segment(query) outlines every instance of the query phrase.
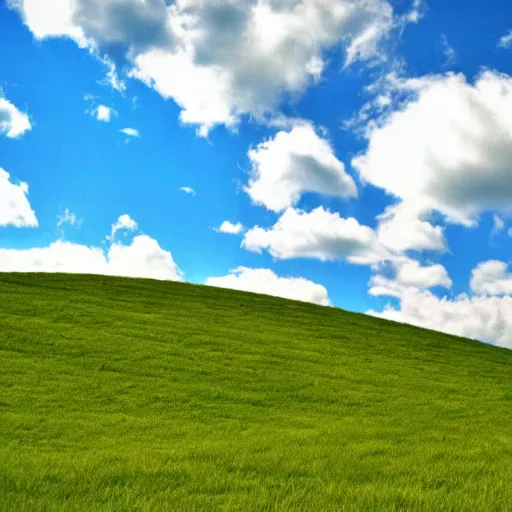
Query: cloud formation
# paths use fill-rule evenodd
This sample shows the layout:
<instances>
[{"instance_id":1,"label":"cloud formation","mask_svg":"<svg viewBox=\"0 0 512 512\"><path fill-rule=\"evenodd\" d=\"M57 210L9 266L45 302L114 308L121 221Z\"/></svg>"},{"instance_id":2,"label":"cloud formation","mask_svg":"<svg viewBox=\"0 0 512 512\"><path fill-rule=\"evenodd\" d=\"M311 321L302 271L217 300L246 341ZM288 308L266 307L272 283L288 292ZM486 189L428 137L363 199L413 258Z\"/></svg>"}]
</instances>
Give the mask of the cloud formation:
<instances>
[{"instance_id":1,"label":"cloud formation","mask_svg":"<svg viewBox=\"0 0 512 512\"><path fill-rule=\"evenodd\" d=\"M419 290L424 290L438 286L446 288L451 288L452 282L445 267L439 264L427 265L423 266L418 261L404 257L391 262L381 265L380 271L387 271L392 276L380 274L375 275L371 278L369 294L375 296L386 296L399 298L403 296L405 292L412 289Z\"/></svg>"},{"instance_id":2,"label":"cloud formation","mask_svg":"<svg viewBox=\"0 0 512 512\"><path fill-rule=\"evenodd\" d=\"M470 287L473 292L480 295L512 295L512 273L508 272L508 263L496 260L489 260L479 264L472 272L470 284Z\"/></svg>"},{"instance_id":3,"label":"cloud formation","mask_svg":"<svg viewBox=\"0 0 512 512\"><path fill-rule=\"evenodd\" d=\"M478 214L486 210L509 208L512 198L512 77L488 70L478 76L474 84L470 84L462 74L437 75L407 80L394 79L392 86L401 93L409 95L409 99L397 110L392 110L368 130L368 150L353 159L352 163L365 181L381 188L409 205L422 205L424 212L438 210L450 221L468 226L477 223Z\"/></svg>"},{"instance_id":4,"label":"cloud formation","mask_svg":"<svg viewBox=\"0 0 512 512\"><path fill-rule=\"evenodd\" d=\"M384 59L381 44L398 24L390 4L384 0L248 0L241 2L230 0L203 1L199 0L177 0L173 3L162 0L52 0L51 5L45 6L38 0L9 0L9 5L17 10L32 33L39 39L51 37L70 37L81 47L87 47L104 58L118 81L114 61L127 60L132 66L131 76L140 79L166 98L172 98L182 109L181 118L183 122L199 125L203 136L217 123L233 127L244 113L259 119L273 112L283 98L291 94L298 94L321 77L325 65L324 52L341 44L345 51L345 66L361 61Z\"/></svg>"},{"instance_id":5,"label":"cloud formation","mask_svg":"<svg viewBox=\"0 0 512 512\"><path fill-rule=\"evenodd\" d=\"M206 285L264 294L323 305L330 305L327 291L324 286L320 285L301 277L281 277L277 275L270 269L254 269L243 267L238 267L225 276L219 277L209 277L205 282Z\"/></svg>"},{"instance_id":6,"label":"cloud formation","mask_svg":"<svg viewBox=\"0 0 512 512\"><path fill-rule=\"evenodd\" d=\"M379 240L384 246L393 251L400 252L411 250L422 251L427 250L444 252L447 248L444 232L444 227L432 224L426 219L428 215L428 208L423 207L419 202L400 202L386 208L384 212L377 217L378 222L377 235Z\"/></svg>"},{"instance_id":7,"label":"cloud formation","mask_svg":"<svg viewBox=\"0 0 512 512\"><path fill-rule=\"evenodd\" d=\"M367 314L394 321L405 323L469 338L504 347L512 348L512 297L473 297L463 294L451 299L445 297L440 299L431 292L410 288L401 296L399 308L389 306L380 312L369 310Z\"/></svg>"},{"instance_id":8,"label":"cloud formation","mask_svg":"<svg viewBox=\"0 0 512 512\"><path fill-rule=\"evenodd\" d=\"M180 190L185 193L189 195L194 196L196 195L196 193L194 189L188 186L184 186L180 187Z\"/></svg>"},{"instance_id":9,"label":"cloud formation","mask_svg":"<svg viewBox=\"0 0 512 512\"><path fill-rule=\"evenodd\" d=\"M229 221L223 221L222 224L215 230L221 233L231 234L234 235L239 234L243 231L244 227L240 222L235 223L237 224L232 223Z\"/></svg>"},{"instance_id":10,"label":"cloud formation","mask_svg":"<svg viewBox=\"0 0 512 512\"><path fill-rule=\"evenodd\" d=\"M130 138L140 138L140 135L137 129L131 128L124 128L119 131L124 134Z\"/></svg>"},{"instance_id":11,"label":"cloud formation","mask_svg":"<svg viewBox=\"0 0 512 512\"><path fill-rule=\"evenodd\" d=\"M11 102L1 95L1 89L0 92L0 133L3 134L9 138L17 138L21 136L26 132L31 130L32 126L29 118L27 114L22 112Z\"/></svg>"},{"instance_id":12,"label":"cloud formation","mask_svg":"<svg viewBox=\"0 0 512 512\"><path fill-rule=\"evenodd\" d=\"M157 241L146 235L137 235L129 245L114 243L109 246L106 252L100 248L87 246L59 240L46 247L25 249L0 249L0 272L57 272L95 274L134 277L179 281L183 280L183 275L175 263L170 252L162 249Z\"/></svg>"},{"instance_id":13,"label":"cloud formation","mask_svg":"<svg viewBox=\"0 0 512 512\"><path fill-rule=\"evenodd\" d=\"M164 280L183 281L183 274L174 261L171 252L162 249L156 240L144 234L135 235L130 243L122 243L115 240L117 233L121 230L134 231L138 229L137 224L130 216L125 214L120 216L111 228L111 234L106 237L107 247L103 248L79 244L58 240L44 247L40 247L24 249L0 249L0 272L56 272L94 274L158 279ZM77 222L75 215L66 210L65 214L58 217L58 225L68 222L73 225Z\"/></svg>"},{"instance_id":14,"label":"cloud formation","mask_svg":"<svg viewBox=\"0 0 512 512\"><path fill-rule=\"evenodd\" d=\"M267 229L257 226L247 231L241 245L250 251L259 252L266 250L274 257L279 259L302 258L315 258L322 261L345 260L357 264L370 264L387 259L392 255L380 244L375 233L371 228L362 225L354 218L343 219L338 213L331 212L319 207L310 212L289 208L283 213L274 226Z\"/></svg>"},{"instance_id":15,"label":"cloud formation","mask_svg":"<svg viewBox=\"0 0 512 512\"><path fill-rule=\"evenodd\" d=\"M103 122L109 123L111 120L112 116L117 114L116 111L111 108L104 105L99 105L98 107L94 109L92 113L98 121Z\"/></svg>"},{"instance_id":16,"label":"cloud formation","mask_svg":"<svg viewBox=\"0 0 512 512\"><path fill-rule=\"evenodd\" d=\"M509 32L500 38L498 43L498 47L505 49L508 49L512 47L512 30L509 30Z\"/></svg>"},{"instance_id":17,"label":"cloud formation","mask_svg":"<svg viewBox=\"0 0 512 512\"><path fill-rule=\"evenodd\" d=\"M106 237L107 240L114 241L115 238L118 231L124 230L125 231L136 231L138 228L138 223L127 214L122 214L117 220L111 227L111 231L110 235Z\"/></svg>"},{"instance_id":18,"label":"cloud formation","mask_svg":"<svg viewBox=\"0 0 512 512\"><path fill-rule=\"evenodd\" d=\"M80 227L81 223L82 223L83 219L78 219L75 213L71 212L67 207L63 214L57 215L57 227L61 227L62 225L67 224L74 226Z\"/></svg>"},{"instance_id":19,"label":"cloud formation","mask_svg":"<svg viewBox=\"0 0 512 512\"><path fill-rule=\"evenodd\" d=\"M252 166L251 177L245 190L256 204L260 204L273 211L278 212L297 204L303 192L315 192L321 194L344 197L355 197L358 193L353 179L345 172L344 164L336 158L329 142L318 135L310 124L301 124L293 127L289 132L281 131L273 138L260 144L255 148L250 150L248 154Z\"/></svg>"},{"instance_id":20,"label":"cloud formation","mask_svg":"<svg viewBox=\"0 0 512 512\"><path fill-rule=\"evenodd\" d=\"M38 222L36 216L28 200L28 184L24 182L14 183L11 180L10 174L0 167L0 226L6 226L11 225L17 227L38 227Z\"/></svg>"}]
</instances>

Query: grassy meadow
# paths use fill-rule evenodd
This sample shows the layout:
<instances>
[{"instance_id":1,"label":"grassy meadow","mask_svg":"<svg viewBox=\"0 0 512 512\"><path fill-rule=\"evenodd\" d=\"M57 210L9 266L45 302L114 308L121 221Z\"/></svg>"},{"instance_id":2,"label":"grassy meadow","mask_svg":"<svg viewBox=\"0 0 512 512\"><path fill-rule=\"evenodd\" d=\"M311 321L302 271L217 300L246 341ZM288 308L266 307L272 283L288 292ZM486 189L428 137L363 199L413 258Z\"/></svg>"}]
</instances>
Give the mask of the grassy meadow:
<instances>
[{"instance_id":1,"label":"grassy meadow","mask_svg":"<svg viewBox=\"0 0 512 512\"><path fill-rule=\"evenodd\" d=\"M80 275L0 274L0 511L444 511L512 511L512 352L460 338L325 307L258 295L180 283Z\"/></svg>"}]
</instances>

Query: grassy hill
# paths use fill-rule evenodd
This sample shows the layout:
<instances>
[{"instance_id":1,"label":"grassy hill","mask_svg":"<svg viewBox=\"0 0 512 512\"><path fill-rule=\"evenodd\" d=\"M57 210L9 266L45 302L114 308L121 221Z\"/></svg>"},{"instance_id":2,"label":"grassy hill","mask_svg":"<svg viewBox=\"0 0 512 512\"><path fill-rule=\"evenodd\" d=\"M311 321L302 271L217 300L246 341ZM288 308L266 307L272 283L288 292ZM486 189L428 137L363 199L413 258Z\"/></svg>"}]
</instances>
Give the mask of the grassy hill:
<instances>
[{"instance_id":1,"label":"grassy hill","mask_svg":"<svg viewBox=\"0 0 512 512\"><path fill-rule=\"evenodd\" d=\"M33 511L217 511L505 511L512 510L512 353L468 340L324 307L269 297L186 284L90 276L0 274L0 510Z\"/></svg>"}]
</instances>

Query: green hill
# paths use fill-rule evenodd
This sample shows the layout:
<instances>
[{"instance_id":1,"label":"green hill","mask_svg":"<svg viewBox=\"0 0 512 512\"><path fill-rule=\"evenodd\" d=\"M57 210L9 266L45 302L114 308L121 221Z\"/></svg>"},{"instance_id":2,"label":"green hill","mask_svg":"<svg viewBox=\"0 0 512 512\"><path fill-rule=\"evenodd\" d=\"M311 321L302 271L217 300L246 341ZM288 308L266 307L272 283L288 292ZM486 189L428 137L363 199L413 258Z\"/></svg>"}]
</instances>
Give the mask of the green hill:
<instances>
[{"instance_id":1,"label":"green hill","mask_svg":"<svg viewBox=\"0 0 512 512\"><path fill-rule=\"evenodd\" d=\"M0 510L26 511L205 511L226 510L249 511L511 511L512 505L512 352L459 338L334 309L275 298L187 284L93 276L2 274L0 280Z\"/></svg>"}]
</instances>

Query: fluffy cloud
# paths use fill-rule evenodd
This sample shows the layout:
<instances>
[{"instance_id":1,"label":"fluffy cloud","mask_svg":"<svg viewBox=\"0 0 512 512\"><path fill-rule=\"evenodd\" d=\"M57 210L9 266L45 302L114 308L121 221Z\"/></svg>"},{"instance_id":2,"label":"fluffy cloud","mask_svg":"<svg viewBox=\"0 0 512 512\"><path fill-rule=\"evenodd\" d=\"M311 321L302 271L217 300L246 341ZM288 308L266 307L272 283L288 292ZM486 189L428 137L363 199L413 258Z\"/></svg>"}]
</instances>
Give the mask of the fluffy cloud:
<instances>
[{"instance_id":1,"label":"fluffy cloud","mask_svg":"<svg viewBox=\"0 0 512 512\"><path fill-rule=\"evenodd\" d=\"M440 299L429 291L422 291L412 288L405 291L400 300L400 305L397 309L389 306L381 312L370 310L367 314L387 319L474 339L503 347L512 348L512 297L470 297L464 294L458 296L453 299L444 298Z\"/></svg>"},{"instance_id":2,"label":"fluffy cloud","mask_svg":"<svg viewBox=\"0 0 512 512\"><path fill-rule=\"evenodd\" d=\"M216 228L216 231L223 233L237 235L235 234L239 234L243 231L244 227L239 221L235 224L234 224L229 221L223 221L219 228Z\"/></svg>"},{"instance_id":3,"label":"fluffy cloud","mask_svg":"<svg viewBox=\"0 0 512 512\"><path fill-rule=\"evenodd\" d=\"M371 287L369 291L370 295L377 296L388 296L400 298L404 295L407 290L414 289L418 290L431 288L437 286L448 288L452 287L452 282L445 268L439 264L422 266L418 261L406 258L386 264L394 275L391 278L384 275L374 275L370 281Z\"/></svg>"},{"instance_id":4,"label":"fluffy cloud","mask_svg":"<svg viewBox=\"0 0 512 512\"><path fill-rule=\"evenodd\" d=\"M383 214L377 217L379 223L377 233L380 242L389 249L393 251L400 252L411 250L419 250L446 251L446 243L444 235L444 228L438 225L436 226L425 220L426 212L424 208L417 203L402 203L404 202L387 207Z\"/></svg>"},{"instance_id":5,"label":"fluffy cloud","mask_svg":"<svg viewBox=\"0 0 512 512\"><path fill-rule=\"evenodd\" d=\"M73 24L73 15L76 8L76 2L73 0L54 0L49 3L44 3L37 0L7 0L7 5L18 10L27 26L36 38L41 39L52 37L68 37L73 39L82 47L87 46L87 40L83 31L80 27Z\"/></svg>"},{"instance_id":6,"label":"fluffy cloud","mask_svg":"<svg viewBox=\"0 0 512 512\"><path fill-rule=\"evenodd\" d=\"M93 114L96 118L99 121L108 123L109 122L110 122L113 115L116 115L116 111L111 108L104 105L99 105L95 110L94 108Z\"/></svg>"},{"instance_id":7,"label":"fluffy cloud","mask_svg":"<svg viewBox=\"0 0 512 512\"><path fill-rule=\"evenodd\" d=\"M148 278L164 280L183 280L183 274L174 261L171 252L162 249L157 241L144 234L139 234L128 244L124 244L115 240L117 233L121 230L134 232L138 229L137 222L125 213L111 227L111 234L106 237L108 244L106 249L71 243L59 240L46 247L23 249L0 249L0 272L58 272L96 274ZM65 213L58 217L58 226L67 223L74 225L82 221L77 221L76 216L67 209ZM0 195L3 196L2 182L0 173ZM0 226L3 213L0 208ZM37 224L34 216L33 221Z\"/></svg>"},{"instance_id":8,"label":"fluffy cloud","mask_svg":"<svg viewBox=\"0 0 512 512\"><path fill-rule=\"evenodd\" d=\"M12 225L16 227L34 227L38 226L38 222L35 213L32 209L28 199L28 184L23 182L15 183L11 182L9 173L0 167L0 226Z\"/></svg>"},{"instance_id":9,"label":"fluffy cloud","mask_svg":"<svg viewBox=\"0 0 512 512\"><path fill-rule=\"evenodd\" d=\"M139 134L138 130L137 130L133 128L124 128L120 130L120 132L131 138L140 138L140 134Z\"/></svg>"},{"instance_id":10,"label":"fluffy cloud","mask_svg":"<svg viewBox=\"0 0 512 512\"><path fill-rule=\"evenodd\" d=\"M22 136L26 131L30 131L32 127L28 115L22 112L13 104L0 94L0 132L10 138L16 138Z\"/></svg>"},{"instance_id":11,"label":"fluffy cloud","mask_svg":"<svg viewBox=\"0 0 512 512\"><path fill-rule=\"evenodd\" d=\"M407 275L417 277L410 279L398 273L394 283L400 282L406 286L392 288L378 276L372 279L373 287L384 286L384 293L373 293L373 295L387 295L399 298L399 306L395 308L388 305L381 313L370 309L367 314L461 336L512 349L512 276L505 262L491 260L479 264L472 272L470 286L474 296L463 294L451 299L446 297L440 299L430 291L423 289L435 286L450 287L451 281L442 266L436 265L424 268L423 272L417 264L409 269Z\"/></svg>"},{"instance_id":12,"label":"fluffy cloud","mask_svg":"<svg viewBox=\"0 0 512 512\"><path fill-rule=\"evenodd\" d=\"M475 293L483 295L503 295L512 294L512 273L508 273L508 266L505 262L494 260L490 260L481 263L473 270L470 283L471 290Z\"/></svg>"},{"instance_id":13,"label":"fluffy cloud","mask_svg":"<svg viewBox=\"0 0 512 512\"><path fill-rule=\"evenodd\" d=\"M121 230L130 231L134 231L138 229L138 223L127 214L122 214L117 220L111 227L111 234L105 238L108 240L114 241L117 232Z\"/></svg>"},{"instance_id":14,"label":"fluffy cloud","mask_svg":"<svg viewBox=\"0 0 512 512\"><path fill-rule=\"evenodd\" d=\"M81 245L63 241L57 241L44 248L18 249L0 249L0 272L58 272L96 274L148 278L179 281L183 280L182 273L175 263L170 252L162 249L157 241L146 235L137 235L129 245L118 243L111 244L106 252L100 248Z\"/></svg>"},{"instance_id":15,"label":"fluffy cloud","mask_svg":"<svg viewBox=\"0 0 512 512\"><path fill-rule=\"evenodd\" d=\"M355 61L383 58L379 46L396 25L391 5L384 0L219 0L208 2L200 0L177 0L172 3L162 0L53 0L48 7L37 0L9 0L9 4L20 12L27 26L37 38L63 36L73 38L82 48L87 46L100 55L107 55L111 64L120 55L133 64L131 75L145 82L166 98L172 98L182 109L182 122L199 124L203 135L215 124L235 125L242 114L249 114L260 118L274 110L285 94L298 94L312 82L319 79L325 65L323 52L343 42L346 51L345 64L349 65Z\"/></svg>"},{"instance_id":16,"label":"fluffy cloud","mask_svg":"<svg viewBox=\"0 0 512 512\"><path fill-rule=\"evenodd\" d=\"M197 0L180 0L170 11L169 21L178 44L173 50L154 49L136 56L134 75L154 87L162 96L172 98L183 108L182 117L183 122L202 124L204 132L217 123L235 125L240 114L249 113L259 118L276 107L283 92L300 93L310 82L319 79L325 65L321 51L343 41L346 46L346 63L374 58L378 55L378 42L391 31L393 24L392 8L387 2L379 0L269 0L201 2Z\"/></svg>"},{"instance_id":17,"label":"fluffy cloud","mask_svg":"<svg viewBox=\"0 0 512 512\"><path fill-rule=\"evenodd\" d=\"M512 47L512 30L509 30L509 32L500 38L498 44L499 47L504 49L508 49Z\"/></svg>"},{"instance_id":18,"label":"fluffy cloud","mask_svg":"<svg viewBox=\"0 0 512 512\"><path fill-rule=\"evenodd\" d=\"M245 190L255 203L263 205L269 209L277 212L296 204L304 192L313 192L344 197L353 197L358 194L354 181L345 171L344 165L336 158L328 141L320 137L309 123L293 127L290 132L280 131L274 138L260 144L248 153L252 166L252 176Z\"/></svg>"},{"instance_id":19,"label":"fluffy cloud","mask_svg":"<svg viewBox=\"0 0 512 512\"><path fill-rule=\"evenodd\" d=\"M330 305L327 291L324 286L320 285L301 277L286 278L276 275L272 270L266 269L252 269L244 267L240 267L231 271L228 275L220 277L210 277L205 282L206 285L214 286L275 296L323 305Z\"/></svg>"},{"instance_id":20,"label":"fluffy cloud","mask_svg":"<svg viewBox=\"0 0 512 512\"><path fill-rule=\"evenodd\" d=\"M467 225L474 224L479 213L489 209L506 209L512 201L512 78L507 75L485 70L471 86L460 73L406 80L395 80L392 84L398 92L410 96L401 109L386 115L368 131L369 143L367 151L353 159L352 163L364 180L403 200L408 205L421 204L425 212L436 210L444 214L450 221Z\"/></svg>"},{"instance_id":21,"label":"fluffy cloud","mask_svg":"<svg viewBox=\"0 0 512 512\"><path fill-rule=\"evenodd\" d=\"M245 234L242 244L246 249L256 252L260 252L265 248L273 257L282 259L295 258L316 258L322 261L344 259L352 263L361 264L370 264L389 258L390 254L379 242L374 231L369 227L361 225L353 218L344 219L337 213L333 213L320 207L308 213L300 210L290 208L285 211L274 226L267 229L257 226L251 229Z\"/></svg>"}]
</instances>

